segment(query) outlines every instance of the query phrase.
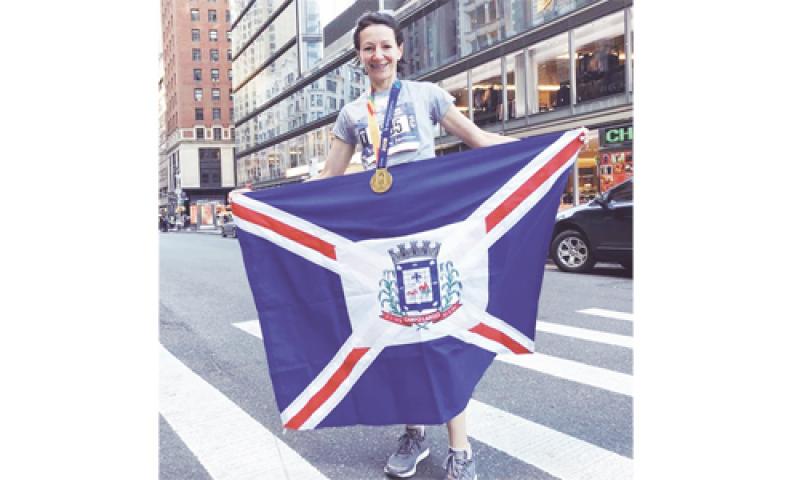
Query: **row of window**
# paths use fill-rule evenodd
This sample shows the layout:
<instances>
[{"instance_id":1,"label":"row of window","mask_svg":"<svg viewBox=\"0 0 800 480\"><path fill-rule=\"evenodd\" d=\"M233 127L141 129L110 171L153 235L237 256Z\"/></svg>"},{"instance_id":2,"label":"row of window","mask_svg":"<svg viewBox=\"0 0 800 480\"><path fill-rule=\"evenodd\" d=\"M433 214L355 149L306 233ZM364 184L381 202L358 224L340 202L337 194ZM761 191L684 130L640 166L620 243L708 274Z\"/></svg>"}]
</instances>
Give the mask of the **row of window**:
<instances>
[{"instance_id":1,"label":"row of window","mask_svg":"<svg viewBox=\"0 0 800 480\"><path fill-rule=\"evenodd\" d=\"M209 22L218 22L217 10L213 9L209 9L207 13ZM200 10L196 8L192 8L190 11L190 15L191 21L200 21ZM225 14L225 22L230 23L230 11L226 9Z\"/></svg>"},{"instance_id":2,"label":"row of window","mask_svg":"<svg viewBox=\"0 0 800 480\"><path fill-rule=\"evenodd\" d=\"M212 82L219 82L220 78L219 69L213 68L210 71L210 77ZM196 81L202 81L202 69L198 68L193 70L193 79ZM232 82L232 70L228 68L228 80Z\"/></svg>"},{"instance_id":3,"label":"row of window","mask_svg":"<svg viewBox=\"0 0 800 480\"><path fill-rule=\"evenodd\" d=\"M202 52L200 48L192 48L192 61L202 61ZM210 61L215 62L219 62L219 49L209 49L209 57ZM227 60L230 61L232 60L232 53L231 49L227 49Z\"/></svg>"},{"instance_id":4,"label":"row of window","mask_svg":"<svg viewBox=\"0 0 800 480\"><path fill-rule=\"evenodd\" d=\"M212 140L222 140L222 128L214 127L212 130ZM196 139L205 139L206 128L199 127L195 129L195 135ZM231 135L233 135L233 130L231 130Z\"/></svg>"},{"instance_id":5,"label":"row of window","mask_svg":"<svg viewBox=\"0 0 800 480\"><path fill-rule=\"evenodd\" d=\"M218 29L210 29L208 32L209 41L216 42L218 41ZM192 29L191 33L193 42L199 42L201 39L201 29ZM231 43L231 32L226 30L226 40Z\"/></svg>"},{"instance_id":6,"label":"row of window","mask_svg":"<svg viewBox=\"0 0 800 480\"><path fill-rule=\"evenodd\" d=\"M199 108L195 108L195 120L200 121L204 120L204 108ZM221 120L221 108L215 107L212 110L212 120ZM233 113L233 108L231 108L229 113L232 119Z\"/></svg>"},{"instance_id":7,"label":"row of window","mask_svg":"<svg viewBox=\"0 0 800 480\"><path fill-rule=\"evenodd\" d=\"M211 96L212 100L220 100L221 96L220 88L211 88ZM196 101L202 101L203 97L203 88L194 88L194 97ZM229 100L233 100L233 94L232 89L229 88Z\"/></svg>"}]
</instances>

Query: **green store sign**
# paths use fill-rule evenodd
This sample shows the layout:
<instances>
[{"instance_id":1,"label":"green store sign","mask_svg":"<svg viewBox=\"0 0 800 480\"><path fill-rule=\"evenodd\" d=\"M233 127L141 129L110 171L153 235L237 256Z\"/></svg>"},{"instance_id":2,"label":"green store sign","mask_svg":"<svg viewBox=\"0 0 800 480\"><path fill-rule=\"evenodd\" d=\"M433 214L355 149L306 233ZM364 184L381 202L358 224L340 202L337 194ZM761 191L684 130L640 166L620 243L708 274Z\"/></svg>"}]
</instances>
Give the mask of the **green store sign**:
<instances>
[{"instance_id":1,"label":"green store sign","mask_svg":"<svg viewBox=\"0 0 800 480\"><path fill-rule=\"evenodd\" d=\"M633 141L633 124L602 129L600 133L600 147L625 144L631 144Z\"/></svg>"}]
</instances>

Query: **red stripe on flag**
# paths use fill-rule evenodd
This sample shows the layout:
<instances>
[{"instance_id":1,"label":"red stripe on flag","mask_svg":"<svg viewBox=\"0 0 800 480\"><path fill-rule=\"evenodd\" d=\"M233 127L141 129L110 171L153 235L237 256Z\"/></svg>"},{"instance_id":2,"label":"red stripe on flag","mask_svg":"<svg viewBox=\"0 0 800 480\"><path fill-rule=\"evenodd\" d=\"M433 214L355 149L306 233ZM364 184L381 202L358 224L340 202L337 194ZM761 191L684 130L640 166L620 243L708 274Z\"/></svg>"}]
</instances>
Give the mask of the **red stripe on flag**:
<instances>
[{"instance_id":1,"label":"red stripe on flag","mask_svg":"<svg viewBox=\"0 0 800 480\"><path fill-rule=\"evenodd\" d=\"M541 168L537 171L519 187L494 210L485 219L487 233L490 231L515 209L520 204L535 191L574 155L583 144L579 137L577 137L559 152Z\"/></svg>"},{"instance_id":2,"label":"red stripe on flag","mask_svg":"<svg viewBox=\"0 0 800 480\"><path fill-rule=\"evenodd\" d=\"M483 323L480 323L469 330L472 332L494 341L503 345L515 354L532 353L533 352L504 333Z\"/></svg>"},{"instance_id":3,"label":"red stripe on flag","mask_svg":"<svg viewBox=\"0 0 800 480\"><path fill-rule=\"evenodd\" d=\"M335 246L319 238L295 228L262 213L254 211L235 202L232 207L233 214L238 217L249 222L257 224L309 248L317 251L329 258L336 260Z\"/></svg>"},{"instance_id":4,"label":"red stripe on flag","mask_svg":"<svg viewBox=\"0 0 800 480\"><path fill-rule=\"evenodd\" d=\"M362 347L351 350L340 367L334 373L328 381L306 404L296 415L285 424L286 428L295 430L299 429L318 408L335 392L350 374L356 365L369 349L369 347Z\"/></svg>"}]
</instances>

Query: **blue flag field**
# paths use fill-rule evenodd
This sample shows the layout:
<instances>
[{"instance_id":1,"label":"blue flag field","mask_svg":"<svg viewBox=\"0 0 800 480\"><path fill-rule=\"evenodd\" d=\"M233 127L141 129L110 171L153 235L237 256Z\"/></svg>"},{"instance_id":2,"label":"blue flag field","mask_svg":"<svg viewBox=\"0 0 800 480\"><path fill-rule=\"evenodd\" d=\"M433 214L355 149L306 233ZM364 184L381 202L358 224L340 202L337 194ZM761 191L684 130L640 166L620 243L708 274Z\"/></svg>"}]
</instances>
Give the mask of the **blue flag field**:
<instances>
[{"instance_id":1,"label":"blue flag field","mask_svg":"<svg viewBox=\"0 0 800 480\"><path fill-rule=\"evenodd\" d=\"M243 259L259 317L273 387L284 427L299 430L348 425L442 424L464 410L477 384L497 353L533 354L538 300L555 217L571 168L586 139L586 129L575 129L392 167L393 185L387 193L375 194L368 185L372 171L233 196L233 208Z\"/></svg>"}]
</instances>

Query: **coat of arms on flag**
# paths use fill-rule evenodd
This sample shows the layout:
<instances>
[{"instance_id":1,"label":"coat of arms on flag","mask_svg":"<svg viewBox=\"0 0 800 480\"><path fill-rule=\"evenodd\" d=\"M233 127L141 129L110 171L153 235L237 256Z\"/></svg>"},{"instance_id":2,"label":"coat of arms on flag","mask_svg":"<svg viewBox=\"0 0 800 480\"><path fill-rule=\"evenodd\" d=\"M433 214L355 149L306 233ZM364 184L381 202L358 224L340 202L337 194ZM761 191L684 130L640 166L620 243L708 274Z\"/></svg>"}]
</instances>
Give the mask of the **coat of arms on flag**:
<instances>
[{"instance_id":1,"label":"coat of arms on flag","mask_svg":"<svg viewBox=\"0 0 800 480\"><path fill-rule=\"evenodd\" d=\"M389 193L378 196L369 189L369 172L237 195L233 206L244 263L259 316L273 388L285 428L302 429L349 425L442 424L465 409L473 390L497 353L533 353L537 307L547 252L557 209L572 165L587 135L584 128L439 157L433 160L391 167L395 185Z\"/></svg>"}]
</instances>

